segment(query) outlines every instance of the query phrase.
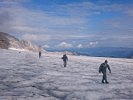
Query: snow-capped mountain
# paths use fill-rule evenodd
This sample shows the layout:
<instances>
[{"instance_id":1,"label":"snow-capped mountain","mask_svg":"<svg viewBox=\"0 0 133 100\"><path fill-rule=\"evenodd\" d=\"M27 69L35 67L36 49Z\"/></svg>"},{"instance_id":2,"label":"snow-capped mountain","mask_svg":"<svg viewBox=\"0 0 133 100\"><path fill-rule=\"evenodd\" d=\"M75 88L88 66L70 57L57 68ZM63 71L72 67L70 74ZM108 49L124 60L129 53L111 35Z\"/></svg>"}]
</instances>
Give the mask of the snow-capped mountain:
<instances>
[{"instance_id":1,"label":"snow-capped mountain","mask_svg":"<svg viewBox=\"0 0 133 100\"><path fill-rule=\"evenodd\" d=\"M23 50L38 51L39 46L36 45L28 41L22 40L20 40L16 38L15 37L10 35L11 34L0 32L0 48L7 49L22 50L23 52Z\"/></svg>"}]
</instances>

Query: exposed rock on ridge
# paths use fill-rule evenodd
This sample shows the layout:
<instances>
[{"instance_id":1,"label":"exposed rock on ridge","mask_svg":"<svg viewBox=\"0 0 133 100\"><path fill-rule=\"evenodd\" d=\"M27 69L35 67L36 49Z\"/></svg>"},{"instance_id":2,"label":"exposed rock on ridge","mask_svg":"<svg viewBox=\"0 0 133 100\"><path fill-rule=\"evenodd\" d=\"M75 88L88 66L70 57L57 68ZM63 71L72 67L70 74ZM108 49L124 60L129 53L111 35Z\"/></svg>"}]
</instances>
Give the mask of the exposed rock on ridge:
<instances>
[{"instance_id":1,"label":"exposed rock on ridge","mask_svg":"<svg viewBox=\"0 0 133 100\"><path fill-rule=\"evenodd\" d=\"M40 47L30 42L24 40L20 40L11 35L7 33L0 32L0 48L4 49L8 49L12 48L22 50L39 51L38 50L39 48Z\"/></svg>"}]
</instances>

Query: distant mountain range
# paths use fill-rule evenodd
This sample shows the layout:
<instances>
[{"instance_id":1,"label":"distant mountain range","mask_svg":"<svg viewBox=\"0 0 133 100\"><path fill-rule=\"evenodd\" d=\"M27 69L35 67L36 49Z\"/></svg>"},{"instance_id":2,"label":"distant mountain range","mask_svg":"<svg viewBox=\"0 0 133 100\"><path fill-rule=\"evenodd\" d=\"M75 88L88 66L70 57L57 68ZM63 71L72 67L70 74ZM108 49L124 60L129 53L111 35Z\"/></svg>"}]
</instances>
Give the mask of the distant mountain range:
<instances>
[{"instance_id":1,"label":"distant mountain range","mask_svg":"<svg viewBox=\"0 0 133 100\"><path fill-rule=\"evenodd\" d=\"M133 58L133 48L129 48L115 47L95 47L91 48L79 48L63 49L59 49L55 48L51 49L46 49L47 51L56 52L62 52L67 51L72 53L73 54L82 55L91 56L104 57L108 57L123 58ZM24 40L20 40L13 36L7 33L0 32L0 48L5 49L14 49L23 51L25 50L34 51L38 51L39 48L40 47L30 42Z\"/></svg>"},{"instance_id":2,"label":"distant mountain range","mask_svg":"<svg viewBox=\"0 0 133 100\"><path fill-rule=\"evenodd\" d=\"M20 40L13 36L7 33L0 32L0 48L5 49L11 49L22 50L37 51L38 51L39 46L36 45L30 42L24 40Z\"/></svg>"},{"instance_id":3,"label":"distant mountain range","mask_svg":"<svg viewBox=\"0 0 133 100\"><path fill-rule=\"evenodd\" d=\"M61 52L66 51L73 52L74 54L81 55L91 56L100 57L107 57L122 58L133 58L133 48L129 48L117 47L95 47L91 48L78 48L64 49L65 50L61 49L46 49L49 51L53 52L57 51Z\"/></svg>"}]
</instances>

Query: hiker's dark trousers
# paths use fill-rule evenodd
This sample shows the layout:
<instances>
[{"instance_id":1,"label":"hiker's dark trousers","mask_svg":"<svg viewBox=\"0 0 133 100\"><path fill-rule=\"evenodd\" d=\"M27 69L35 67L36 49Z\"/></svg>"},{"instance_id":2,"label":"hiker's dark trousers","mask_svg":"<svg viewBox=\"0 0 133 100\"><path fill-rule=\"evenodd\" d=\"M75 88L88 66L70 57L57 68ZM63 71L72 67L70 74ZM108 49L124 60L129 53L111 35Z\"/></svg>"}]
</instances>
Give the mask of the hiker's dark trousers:
<instances>
[{"instance_id":1,"label":"hiker's dark trousers","mask_svg":"<svg viewBox=\"0 0 133 100\"><path fill-rule=\"evenodd\" d=\"M64 61L64 67L66 67L67 63L67 61Z\"/></svg>"},{"instance_id":2,"label":"hiker's dark trousers","mask_svg":"<svg viewBox=\"0 0 133 100\"><path fill-rule=\"evenodd\" d=\"M107 77L106 73L103 73L102 83L103 82L105 82L103 81L107 82Z\"/></svg>"}]
</instances>

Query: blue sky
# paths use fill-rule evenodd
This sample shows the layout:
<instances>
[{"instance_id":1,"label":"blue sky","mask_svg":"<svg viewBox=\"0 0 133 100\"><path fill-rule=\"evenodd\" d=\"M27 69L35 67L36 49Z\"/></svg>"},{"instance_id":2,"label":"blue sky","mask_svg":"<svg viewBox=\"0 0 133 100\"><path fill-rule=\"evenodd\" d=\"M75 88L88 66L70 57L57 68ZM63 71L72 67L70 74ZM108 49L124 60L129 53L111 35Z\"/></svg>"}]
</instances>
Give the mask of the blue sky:
<instances>
[{"instance_id":1,"label":"blue sky","mask_svg":"<svg viewBox=\"0 0 133 100\"><path fill-rule=\"evenodd\" d=\"M41 45L46 48L75 48L98 47L124 47L133 48L133 34L133 0L0 0L0 25L1 23L0 31L2 32L6 32L19 38L19 39L23 39L34 42L39 45Z\"/></svg>"}]
</instances>

